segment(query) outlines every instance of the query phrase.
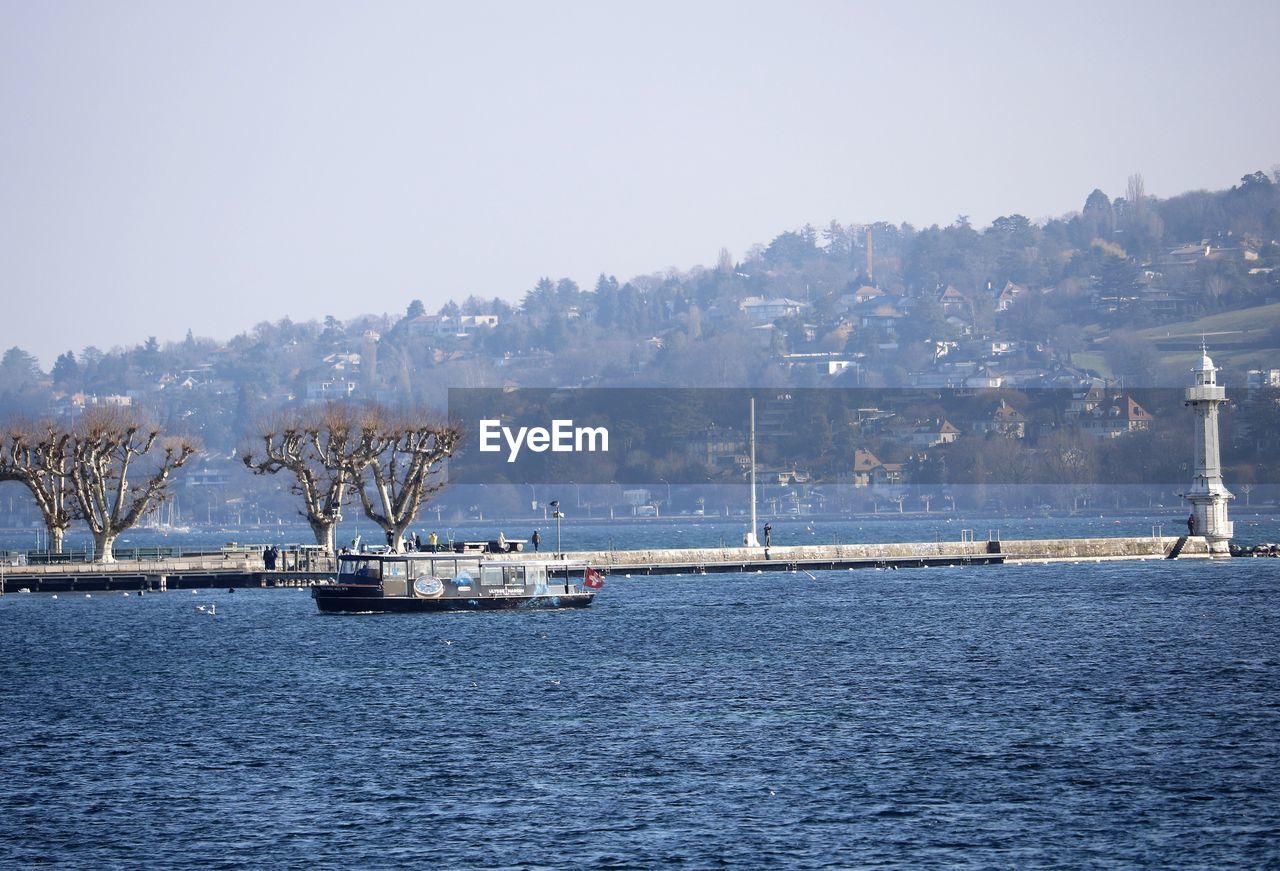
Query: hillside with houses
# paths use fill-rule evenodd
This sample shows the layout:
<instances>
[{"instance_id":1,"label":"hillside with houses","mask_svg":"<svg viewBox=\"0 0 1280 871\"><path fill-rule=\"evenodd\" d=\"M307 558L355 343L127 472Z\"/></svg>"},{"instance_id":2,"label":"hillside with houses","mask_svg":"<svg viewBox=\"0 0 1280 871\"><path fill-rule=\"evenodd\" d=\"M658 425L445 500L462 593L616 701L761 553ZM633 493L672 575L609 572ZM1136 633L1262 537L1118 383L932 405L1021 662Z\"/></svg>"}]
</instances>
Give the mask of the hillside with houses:
<instances>
[{"instance_id":1,"label":"hillside with houses","mask_svg":"<svg viewBox=\"0 0 1280 871\"><path fill-rule=\"evenodd\" d=\"M189 332L178 341L153 338L138 347L67 349L46 373L22 348L10 348L0 361L0 414L6 417L73 419L95 405L128 407L199 439L207 454L190 479L221 488L234 478L232 457L256 423L284 409L333 401L367 401L400 407L444 409L449 387L651 387L856 388L898 391L897 408L876 408L813 428L785 426L763 457L791 484L832 480L866 488L958 481L977 464L998 462L1001 441L1041 445L1070 432L1100 444L1140 437L1166 409L1133 391L1181 385L1203 339L1210 347L1239 409L1234 436L1253 458L1274 447L1275 391L1280 379L1280 176L1256 172L1224 191L1194 191L1165 199L1149 196L1136 175L1122 196L1088 193L1078 214L1037 222L1015 213L979 228L962 215L946 227L880 223L796 227L737 256L723 250L714 264L623 279L601 274L589 288L569 278L539 280L516 301L464 295L431 312L407 288L404 313L262 322L224 343ZM740 431L691 437L683 460L739 456ZM929 400L928 390L982 398L952 411ZM1065 397L1052 413L1038 405L1036 390Z\"/></svg>"}]
</instances>

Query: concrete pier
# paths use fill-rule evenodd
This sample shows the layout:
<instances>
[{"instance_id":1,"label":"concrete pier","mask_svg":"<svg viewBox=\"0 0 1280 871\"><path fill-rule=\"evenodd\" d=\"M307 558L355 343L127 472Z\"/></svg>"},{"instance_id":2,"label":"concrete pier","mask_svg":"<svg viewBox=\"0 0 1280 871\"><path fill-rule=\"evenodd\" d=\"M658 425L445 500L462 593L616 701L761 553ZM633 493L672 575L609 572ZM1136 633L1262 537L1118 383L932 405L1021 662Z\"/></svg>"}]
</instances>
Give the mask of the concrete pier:
<instances>
[{"instance_id":1,"label":"concrete pier","mask_svg":"<svg viewBox=\"0 0 1280 871\"><path fill-rule=\"evenodd\" d=\"M1164 559L1205 559L1215 557L1204 537L1151 536L1127 538L968 541L950 542L814 545L799 547L742 547L564 552L562 558L573 573L586 564L619 575L642 574L698 574L779 571L820 571L865 568L899 568L1016 563L1081 562ZM265 571L260 557L235 555L223 557L194 557L95 564L85 563L14 567L6 571L5 585L9 593L25 588L35 592L92 591L162 591L168 589L304 586L333 578L333 559L312 566L310 571ZM485 556L489 560L528 560L536 555L527 552ZM555 553L541 552L536 557L555 561Z\"/></svg>"},{"instance_id":2,"label":"concrete pier","mask_svg":"<svg viewBox=\"0 0 1280 871\"><path fill-rule=\"evenodd\" d=\"M581 563L623 574L656 574L772 571L803 569L812 571L853 568L908 567L980 564L1210 558L1209 548L1203 537L1152 536L1127 538L1113 538L816 545L803 547L662 549L564 552L563 557L567 562ZM490 559L520 560L531 556L527 554L492 555Z\"/></svg>"},{"instance_id":3,"label":"concrete pier","mask_svg":"<svg viewBox=\"0 0 1280 871\"><path fill-rule=\"evenodd\" d=\"M137 560L123 560L111 563L71 562L42 565L6 567L4 574L5 591L11 593L26 589L33 592L110 591L138 591L159 592L173 589L270 587L275 586L304 586L332 577L335 565L333 558L315 560L309 571L266 571L260 555L247 553L232 553L224 555L214 555Z\"/></svg>"}]
</instances>

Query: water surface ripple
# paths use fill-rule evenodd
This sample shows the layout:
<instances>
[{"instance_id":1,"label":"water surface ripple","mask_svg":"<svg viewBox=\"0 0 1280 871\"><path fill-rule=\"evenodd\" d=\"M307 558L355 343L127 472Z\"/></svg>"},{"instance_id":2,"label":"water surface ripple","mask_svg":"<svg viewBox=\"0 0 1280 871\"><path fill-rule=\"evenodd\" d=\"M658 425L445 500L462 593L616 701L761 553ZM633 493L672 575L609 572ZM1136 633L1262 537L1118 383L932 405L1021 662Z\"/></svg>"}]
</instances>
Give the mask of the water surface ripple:
<instances>
[{"instance_id":1,"label":"water surface ripple","mask_svg":"<svg viewBox=\"0 0 1280 871\"><path fill-rule=\"evenodd\" d=\"M332 617L319 616L305 593L287 590L78 597L8 594L0 603L0 865L82 867L601 867L1098 866L1259 867L1280 862L1280 560L1166 562L656 578L612 578L596 606L581 612Z\"/></svg>"}]
</instances>

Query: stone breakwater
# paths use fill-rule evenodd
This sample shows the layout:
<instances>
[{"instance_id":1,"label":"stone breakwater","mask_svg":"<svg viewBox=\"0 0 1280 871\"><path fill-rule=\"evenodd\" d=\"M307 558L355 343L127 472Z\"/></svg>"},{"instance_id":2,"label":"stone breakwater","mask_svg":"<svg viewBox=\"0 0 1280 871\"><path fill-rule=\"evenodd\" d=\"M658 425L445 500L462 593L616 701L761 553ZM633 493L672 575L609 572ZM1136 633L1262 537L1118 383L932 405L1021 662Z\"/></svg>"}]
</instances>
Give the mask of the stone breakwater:
<instances>
[{"instance_id":1,"label":"stone breakwater","mask_svg":"<svg viewBox=\"0 0 1280 871\"><path fill-rule=\"evenodd\" d=\"M817 571L858 568L900 568L981 564L1211 558L1225 555L1211 555L1203 537L1161 537L838 544L794 547L736 547L565 552L562 556L568 574L580 574L587 565L623 574L725 573L800 570ZM36 592L87 591L92 590L155 591L179 588L301 586L333 580L334 560L327 558L310 559L304 570L266 571L260 553L240 551L217 556L181 557L102 564L76 563L8 568L0 578L0 588L11 592L26 589ZM536 555L526 552L486 555L489 560L527 560ZM536 556L553 561L557 555L544 551Z\"/></svg>"},{"instance_id":2,"label":"stone breakwater","mask_svg":"<svg viewBox=\"0 0 1280 871\"><path fill-rule=\"evenodd\" d=\"M1230 546L1230 555L1233 557L1280 557L1280 544L1272 543L1264 543L1252 546L1238 546L1234 544Z\"/></svg>"},{"instance_id":3,"label":"stone breakwater","mask_svg":"<svg viewBox=\"0 0 1280 871\"><path fill-rule=\"evenodd\" d=\"M621 571L668 573L691 571L733 571L780 570L792 567L822 569L837 567L900 567L978 563L1128 560L1176 558L1211 558L1205 539L1198 537L1152 537L900 543L837 544L794 547L749 548L743 547L589 551L564 552L563 560ZM528 559L531 553L492 555L490 559Z\"/></svg>"}]
</instances>

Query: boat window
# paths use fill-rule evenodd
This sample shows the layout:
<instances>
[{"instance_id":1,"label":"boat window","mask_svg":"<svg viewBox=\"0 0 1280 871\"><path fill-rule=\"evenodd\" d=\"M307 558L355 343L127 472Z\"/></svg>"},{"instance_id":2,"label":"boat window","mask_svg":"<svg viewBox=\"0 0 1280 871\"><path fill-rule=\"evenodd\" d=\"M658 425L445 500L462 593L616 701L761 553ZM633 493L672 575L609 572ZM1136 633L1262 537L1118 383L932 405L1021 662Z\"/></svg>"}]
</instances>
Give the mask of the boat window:
<instances>
[{"instance_id":1,"label":"boat window","mask_svg":"<svg viewBox=\"0 0 1280 871\"><path fill-rule=\"evenodd\" d=\"M479 573L480 567L479 560L470 560L465 559L457 561L457 577L461 578L465 577L469 578L473 578Z\"/></svg>"},{"instance_id":2,"label":"boat window","mask_svg":"<svg viewBox=\"0 0 1280 871\"><path fill-rule=\"evenodd\" d=\"M503 570L501 566L484 566L481 570L481 586L501 586L503 582Z\"/></svg>"},{"instance_id":3,"label":"boat window","mask_svg":"<svg viewBox=\"0 0 1280 871\"><path fill-rule=\"evenodd\" d=\"M444 579L450 579L455 577L455 560L449 559L438 559L431 562L431 574L436 577Z\"/></svg>"},{"instance_id":4,"label":"boat window","mask_svg":"<svg viewBox=\"0 0 1280 871\"><path fill-rule=\"evenodd\" d=\"M530 583L541 584L545 584L547 579L545 566L538 565L536 566L528 566L526 569L526 577Z\"/></svg>"},{"instance_id":5,"label":"boat window","mask_svg":"<svg viewBox=\"0 0 1280 871\"><path fill-rule=\"evenodd\" d=\"M517 585L522 585L525 580L525 568L521 566L506 567L506 580L508 584Z\"/></svg>"},{"instance_id":6,"label":"boat window","mask_svg":"<svg viewBox=\"0 0 1280 871\"><path fill-rule=\"evenodd\" d=\"M340 563L339 574L343 576L350 576L356 579L379 579L380 575L379 568L379 562L375 560L342 560Z\"/></svg>"},{"instance_id":7,"label":"boat window","mask_svg":"<svg viewBox=\"0 0 1280 871\"><path fill-rule=\"evenodd\" d=\"M406 577L407 572L406 563L402 562L388 562L383 564L383 578L401 578Z\"/></svg>"}]
</instances>

